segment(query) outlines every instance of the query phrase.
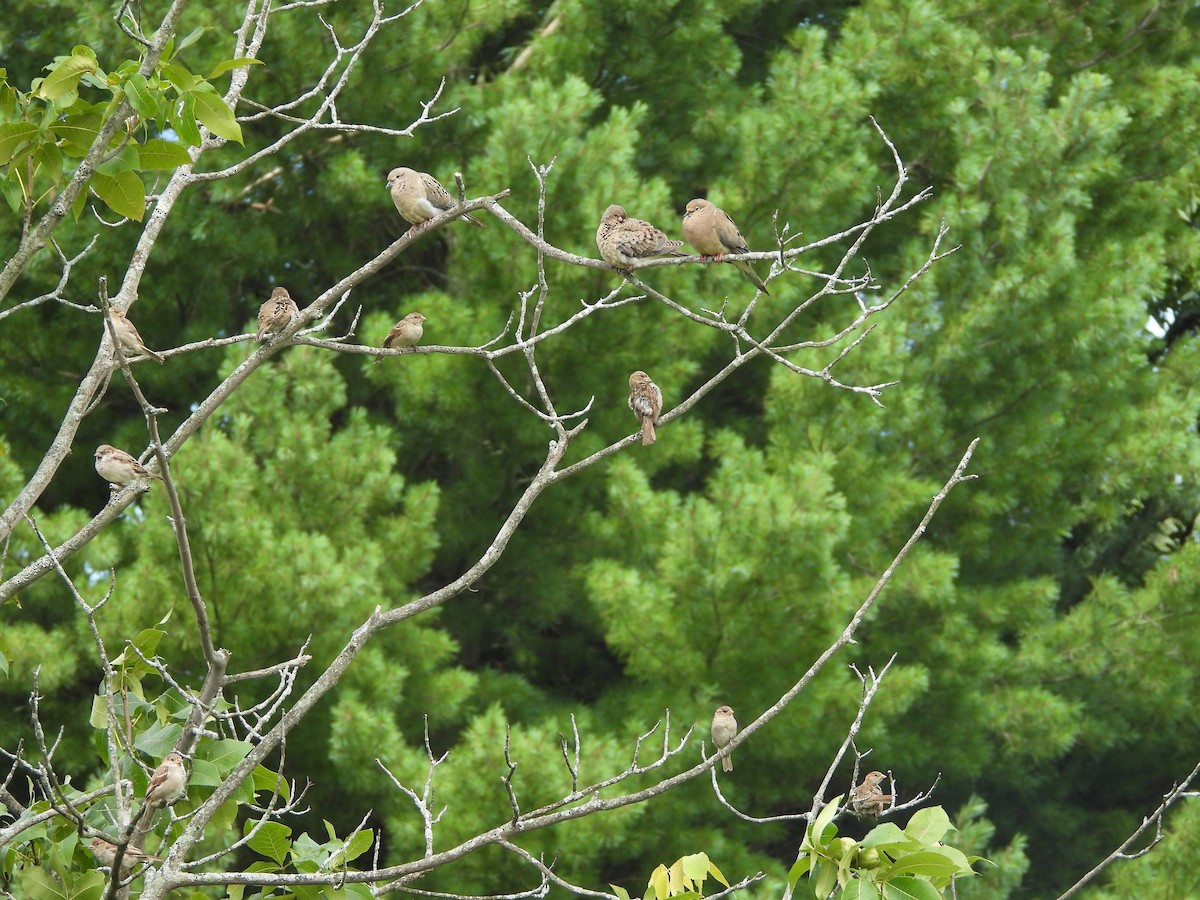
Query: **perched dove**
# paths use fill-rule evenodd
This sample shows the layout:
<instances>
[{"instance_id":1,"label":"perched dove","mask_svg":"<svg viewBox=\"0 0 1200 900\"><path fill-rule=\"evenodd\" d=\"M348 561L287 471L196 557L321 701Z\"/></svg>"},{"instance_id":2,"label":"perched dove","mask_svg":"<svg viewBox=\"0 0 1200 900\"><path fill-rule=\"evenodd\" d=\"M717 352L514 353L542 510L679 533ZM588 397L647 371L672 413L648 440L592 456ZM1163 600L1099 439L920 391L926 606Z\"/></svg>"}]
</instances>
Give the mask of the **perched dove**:
<instances>
[{"instance_id":1,"label":"perched dove","mask_svg":"<svg viewBox=\"0 0 1200 900\"><path fill-rule=\"evenodd\" d=\"M147 854L143 851L133 846L126 846L122 856L120 869L122 876L127 876L136 864L147 862L160 862L161 858ZM90 847L94 855L100 864L111 868L116 859L117 847L109 841L96 837L90 842Z\"/></svg>"},{"instance_id":2,"label":"perched dove","mask_svg":"<svg viewBox=\"0 0 1200 900\"><path fill-rule=\"evenodd\" d=\"M440 183L431 175L405 167L399 167L390 171L387 177L387 183L396 208L404 219L419 229L430 219L457 206L456 202ZM486 228L486 223L464 212L459 216L479 228Z\"/></svg>"},{"instance_id":3,"label":"perched dove","mask_svg":"<svg viewBox=\"0 0 1200 900\"><path fill-rule=\"evenodd\" d=\"M630 408L640 420L643 446L655 443L656 439L655 427L658 423L662 407L662 396L661 391L645 372L639 370L632 373L629 378L630 395L627 402Z\"/></svg>"},{"instance_id":4,"label":"perched dove","mask_svg":"<svg viewBox=\"0 0 1200 900\"><path fill-rule=\"evenodd\" d=\"M740 254L750 252L746 242L735 224L724 211L707 200L698 198L688 202L682 224L683 235L690 245L698 251L702 258L713 258L719 263L726 254ZM753 268L750 262L745 260L729 259L730 263L736 267L743 276L765 294L769 294L766 285Z\"/></svg>"},{"instance_id":5,"label":"perched dove","mask_svg":"<svg viewBox=\"0 0 1200 900\"><path fill-rule=\"evenodd\" d=\"M711 728L711 733L714 745L719 750L724 749L737 733L737 723L732 709L728 706L723 705L716 710L713 717ZM731 753L722 758L722 770L728 772L733 771L732 755Z\"/></svg>"},{"instance_id":6,"label":"perched dove","mask_svg":"<svg viewBox=\"0 0 1200 900\"><path fill-rule=\"evenodd\" d=\"M675 249L682 245L682 241L671 240L659 229L647 222L627 216L625 209L618 205L610 205L604 212L596 233L596 242L602 258L615 268L626 270L637 260L665 256L682 256L687 255Z\"/></svg>"},{"instance_id":7,"label":"perched dove","mask_svg":"<svg viewBox=\"0 0 1200 900\"><path fill-rule=\"evenodd\" d=\"M286 289L282 287L276 287L273 291L271 297L261 305L258 315L259 326L256 339L261 342L266 335L280 331L285 328L299 311L297 306Z\"/></svg>"},{"instance_id":8,"label":"perched dove","mask_svg":"<svg viewBox=\"0 0 1200 900\"><path fill-rule=\"evenodd\" d=\"M423 324L426 320L425 316L418 312L411 312L394 325L382 343L382 347L386 349L397 349L401 350L414 347L421 339L423 335ZM378 356L374 362L379 363L384 357Z\"/></svg>"},{"instance_id":9,"label":"perched dove","mask_svg":"<svg viewBox=\"0 0 1200 900\"><path fill-rule=\"evenodd\" d=\"M143 354L152 358L161 364L165 362L164 357L146 346L136 328L122 311L113 308L108 311L113 332L124 354Z\"/></svg>"},{"instance_id":10,"label":"perched dove","mask_svg":"<svg viewBox=\"0 0 1200 900\"><path fill-rule=\"evenodd\" d=\"M136 458L124 451L107 444L100 444L94 453L95 467L98 474L113 486L124 486L139 478L148 477L163 480L161 476L144 468Z\"/></svg>"},{"instance_id":11,"label":"perched dove","mask_svg":"<svg viewBox=\"0 0 1200 900\"><path fill-rule=\"evenodd\" d=\"M851 790L850 801L855 812L871 811L876 816L880 816L885 810L887 803L893 800L893 794L884 794L880 784L887 776L878 771L872 771L865 776L863 782Z\"/></svg>"}]
</instances>

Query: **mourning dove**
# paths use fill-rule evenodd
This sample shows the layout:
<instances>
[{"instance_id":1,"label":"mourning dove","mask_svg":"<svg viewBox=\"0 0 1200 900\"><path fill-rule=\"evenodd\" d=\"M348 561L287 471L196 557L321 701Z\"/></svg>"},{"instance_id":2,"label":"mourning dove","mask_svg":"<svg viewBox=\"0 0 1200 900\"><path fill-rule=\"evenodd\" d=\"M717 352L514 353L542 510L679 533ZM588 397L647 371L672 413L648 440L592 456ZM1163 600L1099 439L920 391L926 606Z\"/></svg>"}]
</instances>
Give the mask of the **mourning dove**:
<instances>
[{"instance_id":1,"label":"mourning dove","mask_svg":"<svg viewBox=\"0 0 1200 900\"><path fill-rule=\"evenodd\" d=\"M122 311L113 308L108 311L113 332L124 354L143 354L156 360L161 364L165 362L164 357L146 346L136 328Z\"/></svg>"},{"instance_id":2,"label":"mourning dove","mask_svg":"<svg viewBox=\"0 0 1200 900\"><path fill-rule=\"evenodd\" d=\"M712 258L719 262L728 254L740 254L750 252L746 242L735 224L724 211L707 200L697 198L688 202L682 224L682 231L686 240L704 258ZM729 259L730 263L736 267L743 276L765 294L768 293L766 285L753 268L750 262L745 260Z\"/></svg>"},{"instance_id":3,"label":"mourning dove","mask_svg":"<svg viewBox=\"0 0 1200 900\"><path fill-rule=\"evenodd\" d=\"M425 316L418 312L411 312L394 325L382 343L382 347L386 349L408 349L413 347L419 342L423 335L423 324L426 320ZM378 356L374 362L379 363L384 357Z\"/></svg>"},{"instance_id":4,"label":"mourning dove","mask_svg":"<svg viewBox=\"0 0 1200 900\"><path fill-rule=\"evenodd\" d=\"M261 305L258 315L259 328L255 339L261 342L267 334L278 332L287 326L299 311L297 306L286 289L282 287L276 287L273 291L271 297Z\"/></svg>"},{"instance_id":5,"label":"mourning dove","mask_svg":"<svg viewBox=\"0 0 1200 900\"><path fill-rule=\"evenodd\" d=\"M127 876L136 864L147 862L160 862L161 858L147 854L143 851L133 846L126 846L122 856L120 868L122 876ZM90 848L100 864L112 868L116 858L117 846L108 841L97 837L90 842Z\"/></svg>"},{"instance_id":6,"label":"mourning dove","mask_svg":"<svg viewBox=\"0 0 1200 900\"><path fill-rule=\"evenodd\" d=\"M387 183L395 206L404 219L419 229L431 218L456 207L457 203L439 182L431 175L405 167L399 167L388 172ZM459 216L479 228L486 228L486 223L464 212Z\"/></svg>"},{"instance_id":7,"label":"mourning dove","mask_svg":"<svg viewBox=\"0 0 1200 900\"><path fill-rule=\"evenodd\" d=\"M656 439L655 427L658 423L662 407L662 395L660 390L645 372L639 370L632 373L628 381L630 392L628 404L640 421L643 446L655 443Z\"/></svg>"},{"instance_id":8,"label":"mourning dove","mask_svg":"<svg viewBox=\"0 0 1200 900\"><path fill-rule=\"evenodd\" d=\"M139 478L148 477L163 480L161 476L148 470L132 455L120 449L107 444L100 444L94 453L95 469L99 475L113 485L124 486Z\"/></svg>"},{"instance_id":9,"label":"mourning dove","mask_svg":"<svg viewBox=\"0 0 1200 900\"><path fill-rule=\"evenodd\" d=\"M624 208L618 205L610 205L604 212L596 233L596 242L602 258L615 268L626 270L637 260L665 256L686 256L675 248L682 246L682 241L671 240L659 229L645 221L628 217Z\"/></svg>"},{"instance_id":10,"label":"mourning dove","mask_svg":"<svg viewBox=\"0 0 1200 900\"><path fill-rule=\"evenodd\" d=\"M872 771L865 776L863 782L852 790L850 796L850 801L855 812L872 811L877 817L884 812L887 803L893 799L893 794L884 794L880 784L887 776L879 771Z\"/></svg>"},{"instance_id":11,"label":"mourning dove","mask_svg":"<svg viewBox=\"0 0 1200 900\"><path fill-rule=\"evenodd\" d=\"M733 711L729 706L723 705L716 710L712 719L711 732L714 745L719 750L726 748L737 732L737 724ZM722 770L728 772L733 771L732 755L731 753L722 758Z\"/></svg>"}]
</instances>

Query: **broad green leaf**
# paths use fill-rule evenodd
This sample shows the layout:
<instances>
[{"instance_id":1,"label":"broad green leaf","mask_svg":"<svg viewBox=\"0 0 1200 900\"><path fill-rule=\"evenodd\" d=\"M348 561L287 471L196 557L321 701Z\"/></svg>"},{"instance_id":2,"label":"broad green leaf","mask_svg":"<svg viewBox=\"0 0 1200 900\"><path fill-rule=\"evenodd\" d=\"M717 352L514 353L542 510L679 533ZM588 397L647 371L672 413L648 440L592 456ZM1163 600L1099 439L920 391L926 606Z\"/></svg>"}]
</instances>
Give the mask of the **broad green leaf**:
<instances>
[{"instance_id":1,"label":"broad green leaf","mask_svg":"<svg viewBox=\"0 0 1200 900\"><path fill-rule=\"evenodd\" d=\"M881 849L920 846L894 823L886 822L875 827L865 836L861 843L862 848L877 848Z\"/></svg>"},{"instance_id":2,"label":"broad green leaf","mask_svg":"<svg viewBox=\"0 0 1200 900\"><path fill-rule=\"evenodd\" d=\"M709 872L709 859L704 852L683 856L680 861L684 874L694 882L704 882Z\"/></svg>"},{"instance_id":3,"label":"broad green leaf","mask_svg":"<svg viewBox=\"0 0 1200 900\"><path fill-rule=\"evenodd\" d=\"M353 836L346 844L342 852L342 858L344 862L351 862L370 848L374 839L372 830L364 829Z\"/></svg>"},{"instance_id":4,"label":"broad green leaf","mask_svg":"<svg viewBox=\"0 0 1200 900\"><path fill-rule=\"evenodd\" d=\"M824 806L811 826L812 839L815 846L822 846L828 839L824 833L827 826L832 822L838 811L839 805L843 795L839 795Z\"/></svg>"},{"instance_id":5,"label":"broad green leaf","mask_svg":"<svg viewBox=\"0 0 1200 900\"><path fill-rule=\"evenodd\" d=\"M250 65L264 65L261 60L252 58L242 57L220 62L212 71L208 76L209 80L214 79L227 72L235 69Z\"/></svg>"},{"instance_id":6,"label":"broad green leaf","mask_svg":"<svg viewBox=\"0 0 1200 900\"><path fill-rule=\"evenodd\" d=\"M129 76L124 85L125 91L134 110L145 119L156 119L159 114L159 105L149 88L145 77L136 72Z\"/></svg>"},{"instance_id":7,"label":"broad green leaf","mask_svg":"<svg viewBox=\"0 0 1200 900\"><path fill-rule=\"evenodd\" d=\"M260 765L255 767L251 777L255 791L277 792L286 800L290 800L290 788L287 779Z\"/></svg>"},{"instance_id":8,"label":"broad green leaf","mask_svg":"<svg viewBox=\"0 0 1200 900\"><path fill-rule=\"evenodd\" d=\"M371 892L369 886L363 883L353 882L336 887L331 885L322 885L319 889L319 896L328 900L344 900L349 897L361 900L373 900L374 896Z\"/></svg>"},{"instance_id":9,"label":"broad green leaf","mask_svg":"<svg viewBox=\"0 0 1200 900\"><path fill-rule=\"evenodd\" d=\"M50 179L55 185L61 181L63 170L63 157L61 152L54 144L46 142L38 145L34 153L35 158L43 174Z\"/></svg>"},{"instance_id":10,"label":"broad green leaf","mask_svg":"<svg viewBox=\"0 0 1200 900\"><path fill-rule=\"evenodd\" d=\"M847 883L839 896L839 900L880 900L880 891L872 881L862 878L856 878Z\"/></svg>"},{"instance_id":11,"label":"broad green leaf","mask_svg":"<svg viewBox=\"0 0 1200 900\"><path fill-rule=\"evenodd\" d=\"M622 900L631 900L631 897L626 889L617 885L610 883L610 887L617 896Z\"/></svg>"},{"instance_id":12,"label":"broad green leaf","mask_svg":"<svg viewBox=\"0 0 1200 900\"><path fill-rule=\"evenodd\" d=\"M118 149L116 153L96 167L96 172L107 176L114 177L127 172L132 172L140 168L138 148L133 143L126 143ZM136 661L136 654L130 654Z\"/></svg>"},{"instance_id":13,"label":"broad green leaf","mask_svg":"<svg viewBox=\"0 0 1200 900\"><path fill-rule=\"evenodd\" d=\"M211 132L220 137L242 143L241 129L234 117L233 113L221 97L208 84L200 84L189 96L194 98L196 118Z\"/></svg>"},{"instance_id":14,"label":"broad green leaf","mask_svg":"<svg viewBox=\"0 0 1200 900\"><path fill-rule=\"evenodd\" d=\"M0 635L0 671L7 677L9 670L10 655L8 645L3 636L4 635Z\"/></svg>"},{"instance_id":15,"label":"broad green leaf","mask_svg":"<svg viewBox=\"0 0 1200 900\"><path fill-rule=\"evenodd\" d=\"M789 887L794 888L797 881L808 872L813 863L813 856L805 854L797 860L789 871L788 880Z\"/></svg>"},{"instance_id":16,"label":"broad green leaf","mask_svg":"<svg viewBox=\"0 0 1200 900\"><path fill-rule=\"evenodd\" d=\"M24 211L25 194L21 183L15 173L11 173L0 181L0 187L10 208L15 213L20 213Z\"/></svg>"},{"instance_id":17,"label":"broad green leaf","mask_svg":"<svg viewBox=\"0 0 1200 900\"><path fill-rule=\"evenodd\" d=\"M0 165L6 164L12 159L18 148L38 134L38 128L33 124L22 122L16 122L0 125Z\"/></svg>"},{"instance_id":18,"label":"broad green leaf","mask_svg":"<svg viewBox=\"0 0 1200 900\"><path fill-rule=\"evenodd\" d=\"M93 143L102 125L102 117L94 112L77 115L69 115L64 119L51 125L50 130L66 144L63 148L69 155L79 157L85 155Z\"/></svg>"},{"instance_id":19,"label":"broad green leaf","mask_svg":"<svg viewBox=\"0 0 1200 900\"><path fill-rule=\"evenodd\" d=\"M197 123L195 108L196 104L195 91L184 94L182 100L170 117L171 125L188 146L198 146L201 142L201 137Z\"/></svg>"},{"instance_id":20,"label":"broad green leaf","mask_svg":"<svg viewBox=\"0 0 1200 900\"><path fill-rule=\"evenodd\" d=\"M920 875L932 878L948 876L962 872L960 866L944 855L932 850L925 850L904 855L881 873L880 878L886 881L899 874L909 874Z\"/></svg>"},{"instance_id":21,"label":"broad green leaf","mask_svg":"<svg viewBox=\"0 0 1200 900\"><path fill-rule=\"evenodd\" d=\"M882 894L883 900L942 900L941 893L928 882L911 876L902 875L891 881L884 883L882 887Z\"/></svg>"},{"instance_id":22,"label":"broad green leaf","mask_svg":"<svg viewBox=\"0 0 1200 900\"><path fill-rule=\"evenodd\" d=\"M182 732L182 728L178 724L168 723L161 724L155 723L136 737L134 741L134 747L154 759L160 759L174 749Z\"/></svg>"},{"instance_id":23,"label":"broad green leaf","mask_svg":"<svg viewBox=\"0 0 1200 900\"><path fill-rule=\"evenodd\" d=\"M192 91L196 85L196 77L184 67L173 63L167 63L160 67L161 74L175 87L182 93Z\"/></svg>"},{"instance_id":24,"label":"broad green leaf","mask_svg":"<svg viewBox=\"0 0 1200 900\"><path fill-rule=\"evenodd\" d=\"M837 866L830 863L823 862L813 866L813 874L810 879L815 897L821 900L827 899L837 883Z\"/></svg>"},{"instance_id":25,"label":"broad green leaf","mask_svg":"<svg viewBox=\"0 0 1200 900\"><path fill-rule=\"evenodd\" d=\"M261 826L247 842L250 847L260 854L273 860L280 865L284 865L290 846L291 829L281 823L275 822L267 822ZM257 823L247 822L245 828L246 834L255 829Z\"/></svg>"},{"instance_id":26,"label":"broad green leaf","mask_svg":"<svg viewBox=\"0 0 1200 900\"><path fill-rule=\"evenodd\" d=\"M952 828L949 818L942 807L938 806L920 810L914 814L905 828L905 834L924 845L933 844L942 839Z\"/></svg>"},{"instance_id":27,"label":"broad green leaf","mask_svg":"<svg viewBox=\"0 0 1200 900\"><path fill-rule=\"evenodd\" d=\"M669 896L669 875L667 867L661 864L653 870L648 883L648 888L645 897L648 898L653 894L658 900L662 900Z\"/></svg>"},{"instance_id":28,"label":"broad green leaf","mask_svg":"<svg viewBox=\"0 0 1200 900\"><path fill-rule=\"evenodd\" d=\"M37 96L50 101L57 101L76 89L79 80L83 73L96 71L97 67L94 55L90 57L82 54L74 54L69 57L63 58L55 65L53 71L41 81L37 91Z\"/></svg>"},{"instance_id":29,"label":"broad green leaf","mask_svg":"<svg viewBox=\"0 0 1200 900\"><path fill-rule=\"evenodd\" d=\"M92 189L107 206L118 214L137 221L142 221L145 207L145 192L143 183L138 175L128 170L111 177L99 172L94 173L91 182Z\"/></svg>"},{"instance_id":30,"label":"broad green leaf","mask_svg":"<svg viewBox=\"0 0 1200 900\"><path fill-rule=\"evenodd\" d=\"M212 763L225 776L234 769L252 749L252 745L246 742L230 739L203 742L198 749L196 756Z\"/></svg>"}]
</instances>

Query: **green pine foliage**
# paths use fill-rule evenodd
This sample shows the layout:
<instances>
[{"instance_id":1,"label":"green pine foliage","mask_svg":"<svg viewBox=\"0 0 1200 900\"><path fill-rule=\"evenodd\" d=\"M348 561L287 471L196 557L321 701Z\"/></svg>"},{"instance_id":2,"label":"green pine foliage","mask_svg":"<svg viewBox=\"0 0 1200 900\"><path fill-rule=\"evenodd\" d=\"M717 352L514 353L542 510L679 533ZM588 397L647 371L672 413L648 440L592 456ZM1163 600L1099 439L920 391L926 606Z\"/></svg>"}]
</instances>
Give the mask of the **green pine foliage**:
<instances>
[{"instance_id":1,"label":"green pine foliage","mask_svg":"<svg viewBox=\"0 0 1200 900\"><path fill-rule=\"evenodd\" d=\"M403 127L447 77L435 114L460 110L403 138L313 131L235 178L201 183L183 197L152 253L131 318L153 348L243 332L275 283L304 305L404 232L383 179L398 164L434 173L450 190L461 171L470 197L510 189L504 208L536 228L539 167L547 166L545 238L562 250L595 257L595 223L613 201L676 236L686 200L705 195L732 213L753 249L772 249L775 226L814 241L869 217L893 164L867 117L875 116L931 199L876 231L862 254L885 299L923 262L943 221L957 250L899 296L836 374L852 385L895 381L878 408L866 398L758 359L658 435L554 487L541 497L498 566L463 596L379 636L288 741L285 772L314 783L294 833L348 835L369 809L388 865L424 854L420 816L379 765L418 790L435 755L439 848L506 820L506 733L523 809L570 790L558 738L578 722L586 782L628 767L634 742L669 710L675 737L694 724L705 741L713 707L726 702L747 722L789 688L844 627L976 436L975 480L955 490L847 649L738 756L725 794L754 816L805 812L860 702L859 669L894 662L856 741L867 766L893 770L903 799L941 778L933 800L956 820L955 847L992 860L958 888L960 898L1053 897L1113 849L1196 762L1197 592L1196 296L1200 88L1191 4L869 1L860 4L503 2L424 4L366 54L338 111L342 120ZM309 685L373 608L398 606L456 578L478 557L537 468L552 433L515 403L479 358L441 353L374 360L296 345L256 372L173 461L214 639L244 671L309 652L296 689ZM703 851L731 881L763 869L776 896L804 839L804 823L754 826L731 818L696 782L641 805L530 835L521 845L582 885L640 887L661 862ZM362 306L354 341L376 345L402 314L425 313L425 344L477 347L497 335L539 277L535 252L494 218L485 231L456 222L426 236L350 296L329 330L339 335ZM732 356L730 342L649 299L595 316L539 349L538 363L561 411L594 403L568 463L634 431L624 381L634 368L649 370L672 407ZM36 670L46 726L66 726L56 763L80 784L104 778L102 731L88 725L101 676L87 622L60 580L47 575L0 609L0 731L6 749L30 735L28 699ZM186 685L203 671L163 489L158 486L64 565L90 603L113 591L97 622L112 649L149 628L164 632L155 650ZM50 303L0 321L0 496L11 501L42 457L103 333L101 316ZM116 376L34 513L51 543L75 533L108 499L90 458L101 441L138 452L148 443L139 406ZM18 0L0 25L9 85L26 92L48 62L85 43L106 67L134 54L103 4L81 2L77 20L51 28L45 4ZM274 18L247 96L278 104L319 79L330 37L315 15L299 10ZM239 343L135 369L168 434L249 351ZM1200 829L1190 807L1170 818L1164 844L1136 863L1118 863L1100 896L1189 896L1187 851ZM94 305L97 277L118 283L141 227L98 228L90 209L54 232L69 257L100 236L73 272L67 299ZM646 269L643 280L691 309L744 309L752 294L731 266ZM489 848L420 883L429 890L496 893L528 885L531 869L511 853ZM617 273L546 260L547 316L557 322L620 285ZM208 76L241 12L225 0L188 9L183 30L214 28L178 53L179 64ZM859 304L846 295L822 298L786 332L788 340L825 340L854 319ZM285 125L267 118L242 123L241 139L201 158L203 171L230 165L279 138ZM792 272L773 281L750 322L767 321L820 288L820 278ZM53 288L60 266L50 249L36 255L1 310ZM326 20L347 41L366 26L369 4L337 3ZM34 531L21 523L7 548L5 576L41 552ZM845 241L800 257L799 267L827 272ZM3 207L0 247L17 246L22 212ZM839 347L789 353L795 364L820 370ZM498 366L524 392L529 379L513 357ZM151 700L166 689L149 670L140 677ZM1170 328L1162 341L1145 328L1151 315ZM244 706L274 686L248 683ZM850 788L846 764L831 794Z\"/></svg>"}]
</instances>

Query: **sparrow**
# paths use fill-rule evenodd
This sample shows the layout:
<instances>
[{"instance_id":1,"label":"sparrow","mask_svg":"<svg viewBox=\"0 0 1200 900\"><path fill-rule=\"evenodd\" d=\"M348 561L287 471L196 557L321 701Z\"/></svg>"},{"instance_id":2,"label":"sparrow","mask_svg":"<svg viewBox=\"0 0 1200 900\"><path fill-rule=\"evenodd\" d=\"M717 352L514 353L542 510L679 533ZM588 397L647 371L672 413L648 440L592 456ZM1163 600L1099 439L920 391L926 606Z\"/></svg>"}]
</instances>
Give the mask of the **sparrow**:
<instances>
[{"instance_id":1,"label":"sparrow","mask_svg":"<svg viewBox=\"0 0 1200 900\"><path fill-rule=\"evenodd\" d=\"M713 743L718 750L725 748L737 733L737 723L732 709L728 706L723 705L716 709L712 720L711 731ZM732 755L730 754L722 758L722 769L727 772L733 771Z\"/></svg>"},{"instance_id":2,"label":"sparrow","mask_svg":"<svg viewBox=\"0 0 1200 900\"><path fill-rule=\"evenodd\" d=\"M95 460L95 468L98 474L113 485L124 486L139 478L148 477L164 480L156 473L148 471L138 460L126 452L107 444L98 445L94 454Z\"/></svg>"},{"instance_id":3,"label":"sparrow","mask_svg":"<svg viewBox=\"0 0 1200 900\"><path fill-rule=\"evenodd\" d=\"M707 200L699 198L688 201L682 223L682 230L685 240L705 259L713 259L719 263L726 254L740 254L749 252L749 248L737 227L724 211ZM765 294L769 293L765 284L755 271L749 261L730 259L730 263L749 281Z\"/></svg>"},{"instance_id":4,"label":"sparrow","mask_svg":"<svg viewBox=\"0 0 1200 900\"><path fill-rule=\"evenodd\" d=\"M686 256L676 249L682 245L682 241L671 240L660 230L648 222L629 217L623 207L614 204L607 207L602 216L596 235L597 246L603 259L617 269L625 270L638 260L666 256Z\"/></svg>"},{"instance_id":5,"label":"sparrow","mask_svg":"<svg viewBox=\"0 0 1200 900\"><path fill-rule=\"evenodd\" d=\"M387 184L395 206L403 218L419 230L430 219L457 206L457 202L432 175L405 167L397 167L387 174ZM459 217L480 228L487 228L486 223L464 212Z\"/></svg>"},{"instance_id":6,"label":"sparrow","mask_svg":"<svg viewBox=\"0 0 1200 900\"><path fill-rule=\"evenodd\" d=\"M426 320L425 316L418 312L411 312L394 325L384 340L381 346L386 349L408 349L413 347L421 340L423 333L423 324ZM384 357L377 356L374 363L380 362Z\"/></svg>"},{"instance_id":7,"label":"sparrow","mask_svg":"<svg viewBox=\"0 0 1200 900\"><path fill-rule=\"evenodd\" d=\"M121 862L120 870L122 876L128 875L136 864L146 862L160 862L161 858L146 854L141 850L132 846L126 846ZM90 842L90 848L99 863L111 868L116 857L117 846L107 840L97 837Z\"/></svg>"},{"instance_id":8,"label":"sparrow","mask_svg":"<svg viewBox=\"0 0 1200 900\"><path fill-rule=\"evenodd\" d=\"M174 803L186 794L188 776L183 757L179 752L171 752L163 760L152 775L149 781L145 798L147 803L153 806L166 806Z\"/></svg>"},{"instance_id":9,"label":"sparrow","mask_svg":"<svg viewBox=\"0 0 1200 900\"><path fill-rule=\"evenodd\" d=\"M638 370L631 374L628 381L630 392L628 405L638 418L641 424L642 440L643 446L655 443L656 439L655 429L660 417L662 406L662 395L660 390L645 372Z\"/></svg>"},{"instance_id":10,"label":"sparrow","mask_svg":"<svg viewBox=\"0 0 1200 900\"><path fill-rule=\"evenodd\" d=\"M111 307L109 314L112 330L124 354L129 355L143 354L152 358L161 364L165 362L164 356L146 346L136 328L123 312Z\"/></svg>"},{"instance_id":11,"label":"sparrow","mask_svg":"<svg viewBox=\"0 0 1200 900\"><path fill-rule=\"evenodd\" d=\"M274 333L280 331L290 323L293 317L299 313L299 309L286 289L281 286L274 288L270 298L261 305L258 315L259 328L255 339L261 342L267 334Z\"/></svg>"},{"instance_id":12,"label":"sparrow","mask_svg":"<svg viewBox=\"0 0 1200 900\"><path fill-rule=\"evenodd\" d=\"M875 816L879 816L884 812L887 803L893 800L893 794L884 794L880 784L887 776L879 771L872 771L865 775L863 783L852 789L850 796L851 805L856 813L861 813L866 810L872 810Z\"/></svg>"}]
</instances>

